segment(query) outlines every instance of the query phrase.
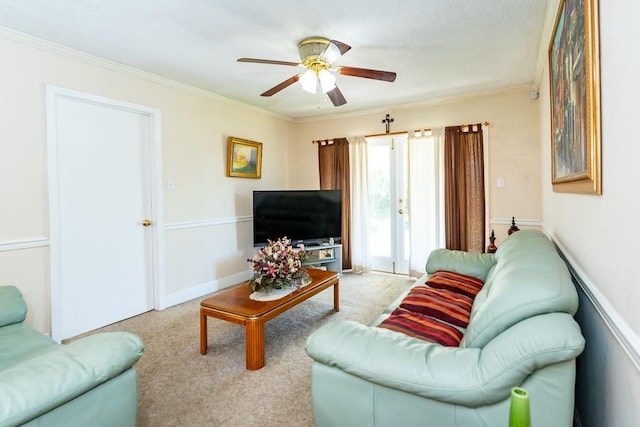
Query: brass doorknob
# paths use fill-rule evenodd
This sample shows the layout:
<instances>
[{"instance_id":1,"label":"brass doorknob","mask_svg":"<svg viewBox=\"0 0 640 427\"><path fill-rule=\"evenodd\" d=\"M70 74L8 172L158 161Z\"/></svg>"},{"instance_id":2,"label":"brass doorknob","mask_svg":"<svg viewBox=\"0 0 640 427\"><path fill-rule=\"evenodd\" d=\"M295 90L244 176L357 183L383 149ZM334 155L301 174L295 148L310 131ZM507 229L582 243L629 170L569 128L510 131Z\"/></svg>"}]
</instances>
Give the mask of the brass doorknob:
<instances>
[{"instance_id":1,"label":"brass doorknob","mask_svg":"<svg viewBox=\"0 0 640 427\"><path fill-rule=\"evenodd\" d=\"M152 221L148 219L145 219L142 221L142 225L145 227L151 226L152 225Z\"/></svg>"}]
</instances>

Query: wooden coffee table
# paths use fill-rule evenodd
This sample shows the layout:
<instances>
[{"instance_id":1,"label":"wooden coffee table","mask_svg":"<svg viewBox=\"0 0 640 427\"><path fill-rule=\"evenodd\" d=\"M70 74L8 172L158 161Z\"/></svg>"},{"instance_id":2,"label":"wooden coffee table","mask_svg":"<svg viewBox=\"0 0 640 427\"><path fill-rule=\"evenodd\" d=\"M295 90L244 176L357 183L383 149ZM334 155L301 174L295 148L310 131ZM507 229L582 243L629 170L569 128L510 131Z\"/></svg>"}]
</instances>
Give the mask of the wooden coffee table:
<instances>
[{"instance_id":1,"label":"wooden coffee table","mask_svg":"<svg viewBox=\"0 0 640 427\"><path fill-rule=\"evenodd\" d=\"M337 273L318 269L307 269L313 281L309 284L280 299L272 301L254 301L249 298L251 291L248 285L244 283L216 293L200 302L200 353L204 355L207 350L207 317L213 317L245 326L246 356L246 369L251 370L256 370L265 366L265 340L264 333L265 323L311 297L332 286L334 290L334 311L339 312L339 281Z\"/></svg>"}]
</instances>

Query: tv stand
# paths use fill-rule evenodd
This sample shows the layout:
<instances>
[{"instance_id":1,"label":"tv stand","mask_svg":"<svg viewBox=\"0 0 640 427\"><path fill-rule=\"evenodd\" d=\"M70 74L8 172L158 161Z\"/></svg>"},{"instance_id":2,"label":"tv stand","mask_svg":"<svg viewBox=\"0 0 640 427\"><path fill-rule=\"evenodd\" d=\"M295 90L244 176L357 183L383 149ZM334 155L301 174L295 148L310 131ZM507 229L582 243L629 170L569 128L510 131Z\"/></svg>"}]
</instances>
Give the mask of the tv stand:
<instances>
[{"instance_id":1,"label":"tv stand","mask_svg":"<svg viewBox=\"0 0 640 427\"><path fill-rule=\"evenodd\" d=\"M342 275L342 244L315 244L304 247L307 252L308 258L304 265L317 268L321 268L338 273L340 275Z\"/></svg>"}]
</instances>

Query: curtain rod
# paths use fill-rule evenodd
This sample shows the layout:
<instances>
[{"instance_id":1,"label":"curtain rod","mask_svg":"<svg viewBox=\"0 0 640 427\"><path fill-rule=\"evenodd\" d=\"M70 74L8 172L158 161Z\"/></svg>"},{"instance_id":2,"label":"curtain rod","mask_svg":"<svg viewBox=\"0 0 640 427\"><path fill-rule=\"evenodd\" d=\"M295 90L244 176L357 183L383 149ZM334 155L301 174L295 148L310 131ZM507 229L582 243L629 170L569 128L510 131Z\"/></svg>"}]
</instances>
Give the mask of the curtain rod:
<instances>
[{"instance_id":1,"label":"curtain rod","mask_svg":"<svg viewBox=\"0 0 640 427\"><path fill-rule=\"evenodd\" d=\"M399 132L382 133L365 135L365 138L369 138L385 136L399 135L408 133L408 131L397 131ZM320 145L328 144L332 144L334 139L335 138L322 139L312 140L312 144L322 144ZM423 132L428 132L432 130L431 128L427 128L423 129L416 129L412 130L416 133ZM481 124L486 127L490 126L490 122L485 121ZM466 127L471 126L474 124L462 124L461 127Z\"/></svg>"},{"instance_id":2,"label":"curtain rod","mask_svg":"<svg viewBox=\"0 0 640 427\"><path fill-rule=\"evenodd\" d=\"M373 134L365 135L365 138L377 137L384 136L388 136L397 135L406 134L409 132L407 131L397 131L399 132L395 132L383 133Z\"/></svg>"},{"instance_id":3,"label":"curtain rod","mask_svg":"<svg viewBox=\"0 0 640 427\"><path fill-rule=\"evenodd\" d=\"M463 128L467 127L467 128L475 125L475 123L470 123L472 124L461 124L460 126ZM490 126L490 123L487 121L483 122L481 124L486 127Z\"/></svg>"},{"instance_id":4,"label":"curtain rod","mask_svg":"<svg viewBox=\"0 0 640 427\"><path fill-rule=\"evenodd\" d=\"M316 144L325 145L333 144L334 140L334 138L329 138L331 139L326 139L312 140L312 144Z\"/></svg>"}]
</instances>

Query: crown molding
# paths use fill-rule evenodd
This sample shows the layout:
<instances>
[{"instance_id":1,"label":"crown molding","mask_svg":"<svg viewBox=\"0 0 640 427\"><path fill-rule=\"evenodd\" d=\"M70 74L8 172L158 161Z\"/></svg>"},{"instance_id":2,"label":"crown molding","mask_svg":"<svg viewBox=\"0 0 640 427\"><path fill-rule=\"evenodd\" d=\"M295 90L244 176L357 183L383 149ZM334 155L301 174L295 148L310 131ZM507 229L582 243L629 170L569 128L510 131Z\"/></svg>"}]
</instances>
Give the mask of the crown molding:
<instances>
[{"instance_id":1,"label":"crown molding","mask_svg":"<svg viewBox=\"0 0 640 427\"><path fill-rule=\"evenodd\" d=\"M548 49L555 25L556 19L560 4L560 0L547 0L547 5L543 27L541 33L535 72L535 76L534 80L537 88L541 86L544 70L547 64L548 54Z\"/></svg>"},{"instance_id":2,"label":"crown molding","mask_svg":"<svg viewBox=\"0 0 640 427\"><path fill-rule=\"evenodd\" d=\"M537 87L532 83L482 91L478 91L435 98L415 103L397 104L384 107L376 107L375 109L361 110L351 112L339 113L331 113L325 115L292 119L296 123L305 123L318 122L336 119L343 119L353 117L358 117L406 110L430 107L464 100L484 96L506 94L512 92L529 91L537 90Z\"/></svg>"},{"instance_id":3,"label":"crown molding","mask_svg":"<svg viewBox=\"0 0 640 427\"><path fill-rule=\"evenodd\" d=\"M23 44L28 46L34 48L99 67L124 74L168 87L183 90L195 94L211 98L224 103L249 110L291 123L296 121L289 117L264 109L229 98L223 96L211 91L203 89L133 67L129 66L94 55L75 49L51 42L4 27L0 26L0 37L5 39Z\"/></svg>"}]
</instances>

